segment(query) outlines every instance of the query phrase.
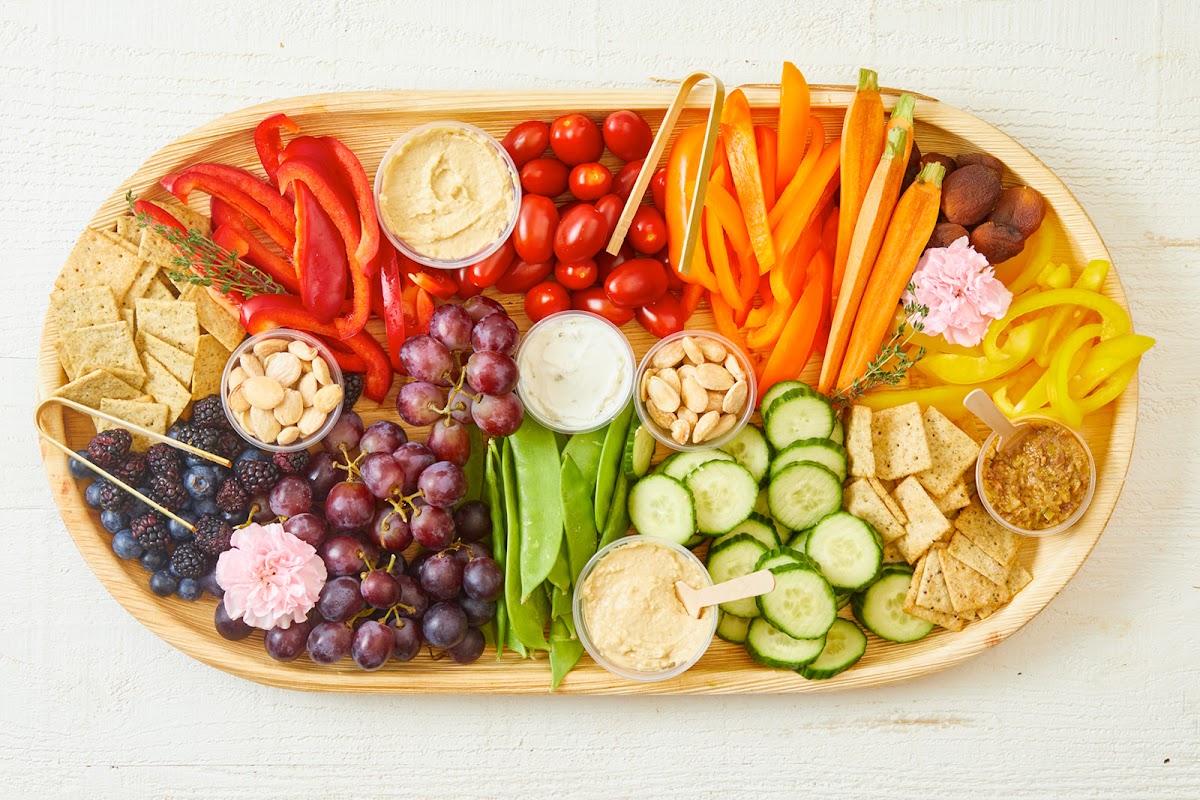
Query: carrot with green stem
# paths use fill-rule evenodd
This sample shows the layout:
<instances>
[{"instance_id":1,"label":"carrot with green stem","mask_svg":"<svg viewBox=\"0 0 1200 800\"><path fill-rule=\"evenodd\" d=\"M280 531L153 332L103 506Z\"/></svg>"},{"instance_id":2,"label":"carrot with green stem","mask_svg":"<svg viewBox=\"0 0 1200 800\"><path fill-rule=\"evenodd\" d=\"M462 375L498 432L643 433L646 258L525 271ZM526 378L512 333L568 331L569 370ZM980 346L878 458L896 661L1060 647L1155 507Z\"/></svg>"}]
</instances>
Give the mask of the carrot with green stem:
<instances>
[{"instance_id":1,"label":"carrot with green stem","mask_svg":"<svg viewBox=\"0 0 1200 800\"><path fill-rule=\"evenodd\" d=\"M834 262L833 285L839 287L848 261L850 245L864 195L883 152L885 140L884 110L878 87L878 73L869 69L860 69L856 93L848 108L844 119L841 141L841 194L837 254Z\"/></svg>"}]
</instances>

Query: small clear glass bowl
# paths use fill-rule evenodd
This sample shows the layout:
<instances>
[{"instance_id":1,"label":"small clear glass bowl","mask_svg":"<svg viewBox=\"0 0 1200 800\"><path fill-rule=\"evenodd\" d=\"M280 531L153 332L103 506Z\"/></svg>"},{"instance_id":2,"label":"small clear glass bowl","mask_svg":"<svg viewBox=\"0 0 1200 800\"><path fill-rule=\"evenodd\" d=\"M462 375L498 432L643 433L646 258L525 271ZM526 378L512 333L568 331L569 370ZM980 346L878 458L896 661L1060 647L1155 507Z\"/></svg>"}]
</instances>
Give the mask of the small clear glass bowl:
<instances>
[{"instance_id":1,"label":"small clear glass bowl","mask_svg":"<svg viewBox=\"0 0 1200 800\"><path fill-rule=\"evenodd\" d=\"M1055 425L1069 431L1081 445L1088 459L1089 471L1089 484L1080 505L1071 516L1058 525L1048 528L1036 530L1028 530L1015 525L1007 520L995 510L984 491L983 474L985 458L997 441L999 434L993 431L982 444L975 471L976 489L981 505L994 520L1007 529L1020 535L1032 537L1047 537L1067 531L1086 513L1094 496L1096 483L1096 466L1094 457L1090 448L1080 433L1056 419L1039 415L1026 415L1012 420L1013 424L1019 426L1024 423L1041 422Z\"/></svg>"},{"instance_id":2,"label":"small clear glass bowl","mask_svg":"<svg viewBox=\"0 0 1200 800\"><path fill-rule=\"evenodd\" d=\"M633 394L636 383L633 376L636 355L624 334L619 328L604 317L585 311L572 310L551 314L535 324L523 335L515 359L519 367L522 363L522 356L531 342L536 342L540 331L543 335L548 328L572 318L584 318L597 321L610 330L616 341L620 341L627 355L629 367L628 378L629 383L627 391L623 392L618 400L614 400L610 412L584 425L573 427L548 419L529 402L529 388L524 379L524 369L516 389L527 413L544 426L559 433L572 434L584 433L596 430L607 425L620 414Z\"/></svg>"},{"instance_id":3,"label":"small clear glass bowl","mask_svg":"<svg viewBox=\"0 0 1200 800\"><path fill-rule=\"evenodd\" d=\"M716 632L719 615L716 608L709 608L704 611L712 624L702 647L690 658L664 670L652 671L633 670L614 663L598 651L589 634L587 617L582 600L581 588L595 567L615 549L637 543L649 543L671 549L681 554L697 567L704 580L704 588L714 585L711 577L701 561L691 551L680 545L661 538L642 535L635 535L621 538L600 549L586 564L575 583L572 606L573 615L579 640L594 660L612 674L637 682L655 682L670 679L683 673L696 664L708 649Z\"/></svg>"},{"instance_id":4,"label":"small clear glass bowl","mask_svg":"<svg viewBox=\"0 0 1200 800\"><path fill-rule=\"evenodd\" d=\"M745 354L728 338L710 330L685 330L662 339L651 348L642 359L635 376L635 409L641 422L658 442L675 451L692 451L716 448L730 440L742 430L753 415L757 393L757 381L753 367ZM665 430L652 420L641 398L640 388L645 372L651 368L654 355L670 343L681 340L685 337L696 339L707 338L719 343L737 359L746 377L748 385L747 401L734 427L720 437L706 440L698 444L691 442L681 445L671 437L669 430Z\"/></svg>"},{"instance_id":5,"label":"small clear glass bowl","mask_svg":"<svg viewBox=\"0 0 1200 800\"><path fill-rule=\"evenodd\" d=\"M238 365L242 354L251 350L258 342L273 339L299 340L314 347L328 365L332 382L344 388L343 374L330 349L318 339L304 332L286 328L277 328L249 337L235 349L228 361L222 374L220 395L223 409L234 431L256 448L270 452L289 453L307 449L324 439L340 418L342 408L341 403L329 414L321 427L308 437L304 437L289 445L269 444L260 441L243 428L228 403L230 372Z\"/></svg>"},{"instance_id":6,"label":"small clear glass bowl","mask_svg":"<svg viewBox=\"0 0 1200 800\"><path fill-rule=\"evenodd\" d=\"M373 190L377 216L382 231L388 240L403 254L422 265L440 269L456 269L477 263L496 252L511 235L515 227L521 202L522 191L519 172L511 156L495 138L476 126L454 121L434 121L416 127L401 135L385 153L375 174ZM438 128L466 131L479 136L492 146L505 163L510 174L513 199L513 211L506 225L494 241L476 253L457 259L437 259L419 252L390 230L383 215L381 201L384 167L402 145L419 133Z\"/></svg>"}]
</instances>

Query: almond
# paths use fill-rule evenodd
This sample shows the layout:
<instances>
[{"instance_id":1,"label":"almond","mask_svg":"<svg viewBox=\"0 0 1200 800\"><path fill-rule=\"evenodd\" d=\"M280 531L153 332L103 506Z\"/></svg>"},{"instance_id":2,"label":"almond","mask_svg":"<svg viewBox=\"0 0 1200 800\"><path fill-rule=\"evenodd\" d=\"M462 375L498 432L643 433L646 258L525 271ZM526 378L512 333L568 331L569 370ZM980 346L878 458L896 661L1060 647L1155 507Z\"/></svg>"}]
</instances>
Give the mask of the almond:
<instances>
[{"instance_id":1,"label":"almond","mask_svg":"<svg viewBox=\"0 0 1200 800\"><path fill-rule=\"evenodd\" d=\"M746 380L746 375L745 370L736 355L729 353L724 361L725 369L737 380Z\"/></svg>"},{"instance_id":2,"label":"almond","mask_svg":"<svg viewBox=\"0 0 1200 800\"><path fill-rule=\"evenodd\" d=\"M325 414L332 412L343 400L343 392L342 387L336 384L332 384L323 387L317 391L313 403L313 407Z\"/></svg>"},{"instance_id":3,"label":"almond","mask_svg":"<svg viewBox=\"0 0 1200 800\"><path fill-rule=\"evenodd\" d=\"M229 393L228 399L228 403L231 410L238 414L249 409L250 405L246 399L240 386Z\"/></svg>"},{"instance_id":4,"label":"almond","mask_svg":"<svg viewBox=\"0 0 1200 800\"><path fill-rule=\"evenodd\" d=\"M726 348L719 342L714 339L703 337L699 339L699 345L706 360L715 363L721 363L726 360L727 354Z\"/></svg>"},{"instance_id":5,"label":"almond","mask_svg":"<svg viewBox=\"0 0 1200 800\"><path fill-rule=\"evenodd\" d=\"M228 390L232 392L236 388L245 381L248 376L244 369L240 365L233 368L230 372L228 380Z\"/></svg>"},{"instance_id":6,"label":"almond","mask_svg":"<svg viewBox=\"0 0 1200 800\"><path fill-rule=\"evenodd\" d=\"M646 410L651 420L661 427L669 430L677 418L672 414L664 411L657 406L652 397L646 404Z\"/></svg>"},{"instance_id":7,"label":"almond","mask_svg":"<svg viewBox=\"0 0 1200 800\"><path fill-rule=\"evenodd\" d=\"M257 377L265 375L261 361L251 352L243 352L239 359L239 364L248 377Z\"/></svg>"},{"instance_id":8,"label":"almond","mask_svg":"<svg viewBox=\"0 0 1200 800\"><path fill-rule=\"evenodd\" d=\"M723 405L724 401L725 393L717 391L707 391L708 400L704 412L715 411L719 411Z\"/></svg>"},{"instance_id":9,"label":"almond","mask_svg":"<svg viewBox=\"0 0 1200 800\"><path fill-rule=\"evenodd\" d=\"M716 411L711 411L700 417L693 430L692 439L694 443L699 444L703 442L710 437L720 418L720 413Z\"/></svg>"},{"instance_id":10,"label":"almond","mask_svg":"<svg viewBox=\"0 0 1200 800\"><path fill-rule=\"evenodd\" d=\"M648 385L650 378L654 376L657 372L652 368L648 368L643 374L639 386L639 398L640 402L645 403L648 398Z\"/></svg>"},{"instance_id":11,"label":"almond","mask_svg":"<svg viewBox=\"0 0 1200 800\"><path fill-rule=\"evenodd\" d=\"M680 394L673 389L660 377L656 375L650 379L648 386L648 394L651 402L664 412L672 413L677 410L680 404Z\"/></svg>"},{"instance_id":12,"label":"almond","mask_svg":"<svg viewBox=\"0 0 1200 800\"><path fill-rule=\"evenodd\" d=\"M257 342L252 348L254 353L263 363L273 354L281 352L288 348L288 340L281 338L270 338Z\"/></svg>"},{"instance_id":13,"label":"almond","mask_svg":"<svg viewBox=\"0 0 1200 800\"><path fill-rule=\"evenodd\" d=\"M311 362L312 371L318 381L322 386L326 386L332 383L332 379L329 367L323 357L317 356Z\"/></svg>"},{"instance_id":14,"label":"almond","mask_svg":"<svg viewBox=\"0 0 1200 800\"><path fill-rule=\"evenodd\" d=\"M698 414L703 413L706 409L709 401L708 392L701 386L695 377L690 376L682 381L682 399L685 406L691 411Z\"/></svg>"},{"instance_id":15,"label":"almond","mask_svg":"<svg viewBox=\"0 0 1200 800\"><path fill-rule=\"evenodd\" d=\"M722 366L714 364L704 363L698 365L696 377L701 386L707 389L722 391L731 387L735 382L731 373Z\"/></svg>"},{"instance_id":16,"label":"almond","mask_svg":"<svg viewBox=\"0 0 1200 800\"><path fill-rule=\"evenodd\" d=\"M290 387L300 378L302 371L300 358L289 352L279 352L268 357L265 363L265 375L276 380L282 387Z\"/></svg>"},{"instance_id":17,"label":"almond","mask_svg":"<svg viewBox=\"0 0 1200 800\"><path fill-rule=\"evenodd\" d=\"M276 438L276 443L280 445L287 446L296 442L301 436L300 429L294 425L282 429Z\"/></svg>"},{"instance_id":18,"label":"almond","mask_svg":"<svg viewBox=\"0 0 1200 800\"><path fill-rule=\"evenodd\" d=\"M323 425L327 416L323 413L314 407L309 407L304 412L297 424L301 434L305 436L311 435Z\"/></svg>"},{"instance_id":19,"label":"almond","mask_svg":"<svg viewBox=\"0 0 1200 800\"><path fill-rule=\"evenodd\" d=\"M282 428L271 410L254 407L250 409L250 419L253 435L260 441L267 444L273 444Z\"/></svg>"},{"instance_id":20,"label":"almond","mask_svg":"<svg viewBox=\"0 0 1200 800\"><path fill-rule=\"evenodd\" d=\"M704 363L705 357L698 342L692 336L685 336L680 340L686 357L692 364L699 364Z\"/></svg>"},{"instance_id":21,"label":"almond","mask_svg":"<svg viewBox=\"0 0 1200 800\"><path fill-rule=\"evenodd\" d=\"M747 399L748 391L748 384L744 381L738 381L726 392L721 409L725 414L738 415L743 411Z\"/></svg>"},{"instance_id":22,"label":"almond","mask_svg":"<svg viewBox=\"0 0 1200 800\"><path fill-rule=\"evenodd\" d=\"M317 349L308 343L298 340L294 340L287 345L288 351L302 361L312 361L318 354Z\"/></svg>"},{"instance_id":23,"label":"almond","mask_svg":"<svg viewBox=\"0 0 1200 800\"><path fill-rule=\"evenodd\" d=\"M681 384L680 377L677 370L673 369L665 369L656 374L677 393L681 391Z\"/></svg>"},{"instance_id":24,"label":"almond","mask_svg":"<svg viewBox=\"0 0 1200 800\"><path fill-rule=\"evenodd\" d=\"M681 407L677 413L678 419L685 420L689 423L690 426L694 427L699 418L697 413L686 407Z\"/></svg>"},{"instance_id":25,"label":"almond","mask_svg":"<svg viewBox=\"0 0 1200 800\"><path fill-rule=\"evenodd\" d=\"M305 405L302 397L298 391L293 389L285 389L283 400L274 410L275 417L282 426L293 426L298 422L304 411Z\"/></svg>"},{"instance_id":26,"label":"almond","mask_svg":"<svg viewBox=\"0 0 1200 800\"><path fill-rule=\"evenodd\" d=\"M689 376L695 377L696 373L696 366L689 363L678 368L677 371L681 380Z\"/></svg>"},{"instance_id":27,"label":"almond","mask_svg":"<svg viewBox=\"0 0 1200 800\"><path fill-rule=\"evenodd\" d=\"M664 345L655 352L651 362L653 366L659 369L673 367L682 362L685 355L683 345L679 340L675 340Z\"/></svg>"},{"instance_id":28,"label":"almond","mask_svg":"<svg viewBox=\"0 0 1200 800\"><path fill-rule=\"evenodd\" d=\"M319 388L319 385L315 375L310 372L304 374L301 378L297 387L306 406L312 406L314 398Z\"/></svg>"},{"instance_id":29,"label":"almond","mask_svg":"<svg viewBox=\"0 0 1200 800\"><path fill-rule=\"evenodd\" d=\"M711 440L717 439L725 435L736 426L738 419L735 415L729 414L722 414L716 425L707 437Z\"/></svg>"},{"instance_id":30,"label":"almond","mask_svg":"<svg viewBox=\"0 0 1200 800\"><path fill-rule=\"evenodd\" d=\"M248 403L253 407L270 411L276 407L283 399L285 389L275 380L265 376L249 377L240 387Z\"/></svg>"},{"instance_id":31,"label":"almond","mask_svg":"<svg viewBox=\"0 0 1200 800\"><path fill-rule=\"evenodd\" d=\"M691 431L691 424L683 419L677 419L670 427L671 438L679 444L684 445L688 442Z\"/></svg>"}]
</instances>

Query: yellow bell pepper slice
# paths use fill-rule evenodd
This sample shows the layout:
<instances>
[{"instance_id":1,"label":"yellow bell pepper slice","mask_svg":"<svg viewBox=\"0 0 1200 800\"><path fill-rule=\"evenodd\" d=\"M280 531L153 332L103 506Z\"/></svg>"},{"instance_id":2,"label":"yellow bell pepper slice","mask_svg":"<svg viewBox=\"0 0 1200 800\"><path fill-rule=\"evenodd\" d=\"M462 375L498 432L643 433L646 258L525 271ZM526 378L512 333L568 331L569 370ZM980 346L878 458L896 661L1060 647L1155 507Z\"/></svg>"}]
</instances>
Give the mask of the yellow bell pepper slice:
<instances>
[{"instance_id":1,"label":"yellow bell pepper slice","mask_svg":"<svg viewBox=\"0 0 1200 800\"><path fill-rule=\"evenodd\" d=\"M1070 396L1068 385L1071 373L1070 365L1083 346L1101 335L1102 324L1089 324L1078 328L1069 335L1055 354L1047 371L1047 379L1045 385L1046 394L1051 406L1062 420L1072 427L1077 428L1082 424L1082 412L1077 402Z\"/></svg>"},{"instance_id":2,"label":"yellow bell pepper slice","mask_svg":"<svg viewBox=\"0 0 1200 800\"><path fill-rule=\"evenodd\" d=\"M984 337L983 348L985 356L993 358L1003 358L1002 349L998 344L999 335L1017 319L1027 314L1061 305L1071 305L1094 311L1102 317L1102 339L1132 332L1129 314L1113 300L1096 292L1072 288L1051 290L1023 295L1012 303L1006 316L992 324Z\"/></svg>"},{"instance_id":3,"label":"yellow bell pepper slice","mask_svg":"<svg viewBox=\"0 0 1200 800\"><path fill-rule=\"evenodd\" d=\"M1046 339L1035 356L1035 362L1044 367L1048 366L1058 343L1057 341L1067 325L1077 326L1082 319L1084 312L1068 307L1063 307L1054 310ZM1107 260L1096 259L1089 262L1074 284L1073 288L1099 292L1111 266Z\"/></svg>"},{"instance_id":4,"label":"yellow bell pepper slice","mask_svg":"<svg viewBox=\"0 0 1200 800\"><path fill-rule=\"evenodd\" d=\"M1070 385L1072 396L1078 398L1084 397L1091 393L1103 382L1130 363L1136 361L1156 343L1152 337L1135 334L1126 334L1103 341L1095 345L1088 357L1075 372Z\"/></svg>"},{"instance_id":5,"label":"yellow bell pepper slice","mask_svg":"<svg viewBox=\"0 0 1200 800\"><path fill-rule=\"evenodd\" d=\"M1140 360L1140 355L1134 360L1126 364L1114 372L1091 394L1078 402L1080 412L1084 415L1090 414L1111 402L1121 395L1136 373Z\"/></svg>"},{"instance_id":6,"label":"yellow bell pepper slice","mask_svg":"<svg viewBox=\"0 0 1200 800\"><path fill-rule=\"evenodd\" d=\"M1017 295L1034 286L1035 279L1053 251L1057 239L1048 214L1041 226L1028 241L1025 249L1021 254L995 268L995 276L1005 284L1013 294Z\"/></svg>"},{"instance_id":7,"label":"yellow bell pepper slice","mask_svg":"<svg viewBox=\"0 0 1200 800\"><path fill-rule=\"evenodd\" d=\"M959 384L977 384L1002 377L1019 369L1032 359L1034 351L1044 336L1049 321L1044 318L1038 318L1017 326L1011 330L1003 346L994 348L995 356L973 356L944 353L928 355L916 363L916 369L944 383Z\"/></svg>"}]
</instances>

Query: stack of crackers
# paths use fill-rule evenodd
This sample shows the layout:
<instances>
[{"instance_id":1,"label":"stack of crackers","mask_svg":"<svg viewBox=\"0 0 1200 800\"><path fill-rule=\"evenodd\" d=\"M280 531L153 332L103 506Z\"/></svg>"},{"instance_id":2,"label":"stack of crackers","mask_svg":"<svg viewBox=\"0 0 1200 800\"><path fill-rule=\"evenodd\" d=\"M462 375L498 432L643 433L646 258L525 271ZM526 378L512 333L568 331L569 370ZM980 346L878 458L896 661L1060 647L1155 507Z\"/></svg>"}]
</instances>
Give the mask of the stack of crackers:
<instances>
[{"instance_id":1,"label":"stack of crackers","mask_svg":"<svg viewBox=\"0 0 1200 800\"><path fill-rule=\"evenodd\" d=\"M993 520L976 499L972 471L979 455L979 443L933 406L922 412L916 402L877 411L856 404L847 411L845 426L849 481L843 497L846 510L873 525L885 541L884 561L914 564L913 578L904 611L952 630L960 630L967 621L987 617L1030 582L1030 573L1017 561L1021 538Z\"/></svg>"},{"instance_id":2,"label":"stack of crackers","mask_svg":"<svg viewBox=\"0 0 1200 800\"><path fill-rule=\"evenodd\" d=\"M239 323L204 287L185 282L173 283L168 274L174 270L175 247L150 228L140 228L132 215L119 218L115 231L86 229L73 249L51 293L51 310L58 327L57 353L69 382L53 393L161 434L182 415L191 401L219 391L222 372L231 352L246 335ZM186 225L208 234L209 220L179 205L171 209Z\"/></svg>"}]
</instances>

